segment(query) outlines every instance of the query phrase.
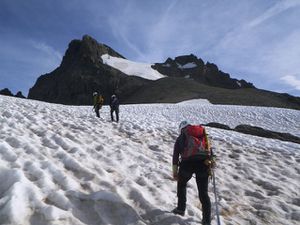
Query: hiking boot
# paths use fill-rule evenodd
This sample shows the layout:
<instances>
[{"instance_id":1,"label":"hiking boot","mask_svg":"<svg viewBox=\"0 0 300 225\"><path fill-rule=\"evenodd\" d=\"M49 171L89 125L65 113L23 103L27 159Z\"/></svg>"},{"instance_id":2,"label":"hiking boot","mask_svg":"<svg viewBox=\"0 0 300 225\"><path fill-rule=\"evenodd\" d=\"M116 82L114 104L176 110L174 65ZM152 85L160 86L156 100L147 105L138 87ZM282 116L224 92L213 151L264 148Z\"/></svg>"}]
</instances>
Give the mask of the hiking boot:
<instances>
[{"instance_id":1,"label":"hiking boot","mask_svg":"<svg viewBox=\"0 0 300 225\"><path fill-rule=\"evenodd\" d=\"M185 212L184 210L181 210L177 208L176 208L171 211L175 214L177 214L183 216L184 216Z\"/></svg>"},{"instance_id":2,"label":"hiking boot","mask_svg":"<svg viewBox=\"0 0 300 225\"><path fill-rule=\"evenodd\" d=\"M209 222L202 221L202 225L211 225L211 223Z\"/></svg>"}]
</instances>

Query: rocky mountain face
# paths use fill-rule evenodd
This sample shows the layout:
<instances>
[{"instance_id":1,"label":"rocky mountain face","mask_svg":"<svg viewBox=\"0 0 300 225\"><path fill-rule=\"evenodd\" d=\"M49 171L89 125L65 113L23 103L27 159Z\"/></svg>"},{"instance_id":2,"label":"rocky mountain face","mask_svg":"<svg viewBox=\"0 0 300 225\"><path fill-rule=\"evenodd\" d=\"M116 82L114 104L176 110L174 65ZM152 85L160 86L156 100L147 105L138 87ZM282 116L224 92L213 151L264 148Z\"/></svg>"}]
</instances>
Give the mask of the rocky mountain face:
<instances>
[{"instance_id":1,"label":"rocky mountain face","mask_svg":"<svg viewBox=\"0 0 300 225\"><path fill-rule=\"evenodd\" d=\"M5 89L0 90L0 95L10 96L14 97L25 98L21 91L18 91L16 95L12 95L14 94L7 88L3 88Z\"/></svg>"},{"instance_id":2,"label":"rocky mountain face","mask_svg":"<svg viewBox=\"0 0 300 225\"><path fill-rule=\"evenodd\" d=\"M179 56L174 59L169 58L163 63L157 63L151 67L157 70L161 73L168 76L173 77L182 77L192 79L200 83L201 83L213 86L231 89L248 88L255 88L253 84L249 83L244 80L239 80L230 78L230 75L219 70L217 65L208 62L205 64L201 58L198 59L194 54L189 55Z\"/></svg>"},{"instance_id":3,"label":"rocky mountain face","mask_svg":"<svg viewBox=\"0 0 300 225\"><path fill-rule=\"evenodd\" d=\"M21 98L25 98L25 97L22 93L21 91L18 91L15 96L16 97Z\"/></svg>"},{"instance_id":4,"label":"rocky mountain face","mask_svg":"<svg viewBox=\"0 0 300 225\"><path fill-rule=\"evenodd\" d=\"M281 94L274 92L253 88L227 89L208 85L197 82L193 80L179 77L165 77L167 78L160 79L148 84L146 87L138 91L138 95L134 95L126 99L126 103L133 103L131 102L140 103L175 103L191 99L208 99L211 103L216 104L241 105L256 106L264 106L284 108L300 109L300 98L285 94Z\"/></svg>"},{"instance_id":5,"label":"rocky mountain face","mask_svg":"<svg viewBox=\"0 0 300 225\"><path fill-rule=\"evenodd\" d=\"M56 103L80 105L92 105L92 94L95 90L104 96L105 102L107 104L111 95L114 94L121 96L121 100L125 99L148 82L149 81L138 77L130 77L118 70L106 65L102 63L101 55L108 54L112 56L124 58L124 57L109 47L103 44L100 44L95 40L89 36L85 35L81 40L75 40L71 41L62 61L60 66L51 73L40 76L33 87L29 91L28 98Z\"/></svg>"},{"instance_id":6,"label":"rocky mountain face","mask_svg":"<svg viewBox=\"0 0 300 225\"><path fill-rule=\"evenodd\" d=\"M9 96L14 96L11 91L7 88L3 88L5 89L0 90L0 94L2 95Z\"/></svg>"},{"instance_id":7,"label":"rocky mountain face","mask_svg":"<svg viewBox=\"0 0 300 225\"><path fill-rule=\"evenodd\" d=\"M82 40L75 40L71 41L59 67L50 73L40 76L33 87L29 91L28 98L33 99L56 103L75 105L92 105L92 92L97 91L103 95L105 100L105 104L108 104L111 95L116 93L122 103L173 103L195 98L204 98L213 103L220 104L250 105L280 107L300 109L300 98L291 96L286 94L282 94L256 89L254 85L243 80L232 79L229 75L219 70L217 66L209 62L205 63L200 59L193 55L179 56L174 59L169 58L163 63L156 63L151 67L168 77L153 81L134 76L130 76L108 65L104 64L101 58L102 54L108 54L112 56L123 58L123 56L104 44L99 43L88 35L84 35Z\"/></svg>"}]
</instances>

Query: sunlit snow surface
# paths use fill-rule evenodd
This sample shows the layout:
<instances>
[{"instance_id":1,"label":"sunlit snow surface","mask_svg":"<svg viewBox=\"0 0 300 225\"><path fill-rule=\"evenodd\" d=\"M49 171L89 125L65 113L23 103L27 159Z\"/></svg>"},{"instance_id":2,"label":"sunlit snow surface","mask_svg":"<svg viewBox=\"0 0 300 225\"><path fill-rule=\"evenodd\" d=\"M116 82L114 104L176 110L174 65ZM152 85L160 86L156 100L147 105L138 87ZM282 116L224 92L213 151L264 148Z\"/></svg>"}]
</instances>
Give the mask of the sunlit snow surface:
<instances>
[{"instance_id":1,"label":"sunlit snow surface","mask_svg":"<svg viewBox=\"0 0 300 225\"><path fill-rule=\"evenodd\" d=\"M0 224L70 225L85 224L91 225L112 224L120 225L141 224L164 225L187 224L201 224L201 208L198 198L194 177L189 184L186 216L182 217L168 213L177 205L176 185L171 176L171 160L173 144L177 135L179 121L186 119L194 123L220 122L233 127L241 123L253 125L280 132L288 132L300 137L300 112L295 110L269 108L213 105L204 100L177 104L120 105L120 124L110 122L109 108L105 106L101 111L101 119L96 118L92 110L92 106L67 106L0 96ZM220 212L222 224L230 225L241 224L260 224L292 225L299 224L300 218L300 145L288 142L257 137L208 127L207 129L218 158L216 173ZM213 224L216 224L215 207L212 184L209 189L212 202Z\"/></svg>"},{"instance_id":2,"label":"sunlit snow surface","mask_svg":"<svg viewBox=\"0 0 300 225\"><path fill-rule=\"evenodd\" d=\"M152 80L156 80L165 77L164 75L160 73L156 70L151 68L151 64L144 63L140 63L121 58L111 56L107 54L105 54L101 56L103 63L108 65L114 68L119 70L128 75L132 75L141 77L147 79Z\"/></svg>"}]
</instances>

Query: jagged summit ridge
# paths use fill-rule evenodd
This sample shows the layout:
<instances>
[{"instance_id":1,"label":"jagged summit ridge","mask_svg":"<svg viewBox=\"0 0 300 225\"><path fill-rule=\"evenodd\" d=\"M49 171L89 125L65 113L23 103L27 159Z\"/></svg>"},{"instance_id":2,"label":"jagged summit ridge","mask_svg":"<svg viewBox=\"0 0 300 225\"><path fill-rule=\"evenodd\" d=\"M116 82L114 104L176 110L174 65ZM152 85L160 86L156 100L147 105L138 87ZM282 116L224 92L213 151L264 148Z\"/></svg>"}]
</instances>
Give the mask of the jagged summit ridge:
<instances>
[{"instance_id":1,"label":"jagged summit ridge","mask_svg":"<svg viewBox=\"0 0 300 225\"><path fill-rule=\"evenodd\" d=\"M198 82L209 85L219 87L232 89L247 88L255 88L253 84L245 81L246 80L239 80L231 78L229 74L221 71L215 64L208 62L205 64L201 58L197 58L195 55L191 54L190 55L186 55L175 57L175 59L168 58L164 63L157 63L151 67L157 70L161 73L168 76L173 77L178 77L191 78Z\"/></svg>"}]
</instances>

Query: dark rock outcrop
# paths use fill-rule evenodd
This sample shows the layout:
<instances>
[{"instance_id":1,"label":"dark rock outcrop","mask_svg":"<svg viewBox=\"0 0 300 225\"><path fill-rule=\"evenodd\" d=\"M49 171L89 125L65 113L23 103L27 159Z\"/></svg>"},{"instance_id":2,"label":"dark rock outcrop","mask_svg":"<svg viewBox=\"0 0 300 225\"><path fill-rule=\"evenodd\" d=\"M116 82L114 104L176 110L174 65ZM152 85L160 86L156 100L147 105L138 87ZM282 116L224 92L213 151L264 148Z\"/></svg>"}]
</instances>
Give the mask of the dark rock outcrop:
<instances>
[{"instance_id":1,"label":"dark rock outcrop","mask_svg":"<svg viewBox=\"0 0 300 225\"><path fill-rule=\"evenodd\" d=\"M277 132L261 128L261 127L246 125L244 124L236 126L234 129L232 129L228 126L223 124L213 122L211 123L205 124L205 126L218 128L221 129L230 130L246 134L248 134L256 136L268 138L281 140L282 141L294 142L295 143L300 144L300 137L295 136L288 133L285 133Z\"/></svg>"},{"instance_id":2,"label":"dark rock outcrop","mask_svg":"<svg viewBox=\"0 0 300 225\"><path fill-rule=\"evenodd\" d=\"M15 96L15 97L22 98L26 98L22 93L21 91L18 91L16 95Z\"/></svg>"},{"instance_id":3,"label":"dark rock outcrop","mask_svg":"<svg viewBox=\"0 0 300 225\"><path fill-rule=\"evenodd\" d=\"M300 144L300 138L295 136L288 133L283 133L267 130L260 127L247 125L242 124L244 125L239 125L234 128L235 131L247 134L263 137L275 139L292 142Z\"/></svg>"},{"instance_id":4,"label":"dark rock outcrop","mask_svg":"<svg viewBox=\"0 0 300 225\"><path fill-rule=\"evenodd\" d=\"M173 61L170 57L163 63L156 63L151 67L157 70L161 73L168 76L173 77L182 77L195 80L197 82L213 86L231 89L248 88L255 88L254 85L243 80L232 79L229 74L223 72L218 69L217 65L208 62L205 64L201 58L198 59L195 55L191 54L191 55L178 56Z\"/></svg>"},{"instance_id":5,"label":"dark rock outcrop","mask_svg":"<svg viewBox=\"0 0 300 225\"><path fill-rule=\"evenodd\" d=\"M79 68L83 66L100 66L102 63L101 55L106 54L117 57L124 58L123 56L118 53L108 46L103 44L98 43L96 40L91 37L87 35L84 35L82 39L83 40L74 40L70 42L70 43L60 66L61 69L69 69L74 67Z\"/></svg>"},{"instance_id":6,"label":"dark rock outcrop","mask_svg":"<svg viewBox=\"0 0 300 225\"><path fill-rule=\"evenodd\" d=\"M217 128L227 130L233 130L227 125L226 125L214 122L210 122L210 123L205 124L205 126Z\"/></svg>"},{"instance_id":7,"label":"dark rock outcrop","mask_svg":"<svg viewBox=\"0 0 300 225\"><path fill-rule=\"evenodd\" d=\"M4 95L8 96L21 98L25 98L22 93L21 91L18 91L16 95L12 95L14 94L7 88L3 88L5 89L0 90L0 95Z\"/></svg>"},{"instance_id":8,"label":"dark rock outcrop","mask_svg":"<svg viewBox=\"0 0 300 225\"><path fill-rule=\"evenodd\" d=\"M3 88L5 89L0 90L0 95L10 96L14 96L11 91L7 88Z\"/></svg>"}]
</instances>

